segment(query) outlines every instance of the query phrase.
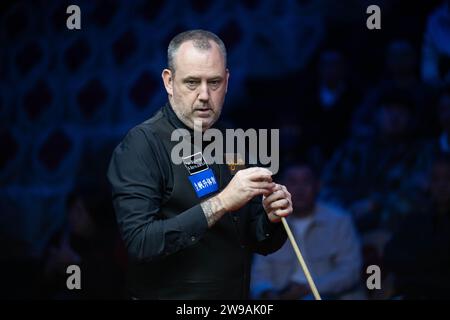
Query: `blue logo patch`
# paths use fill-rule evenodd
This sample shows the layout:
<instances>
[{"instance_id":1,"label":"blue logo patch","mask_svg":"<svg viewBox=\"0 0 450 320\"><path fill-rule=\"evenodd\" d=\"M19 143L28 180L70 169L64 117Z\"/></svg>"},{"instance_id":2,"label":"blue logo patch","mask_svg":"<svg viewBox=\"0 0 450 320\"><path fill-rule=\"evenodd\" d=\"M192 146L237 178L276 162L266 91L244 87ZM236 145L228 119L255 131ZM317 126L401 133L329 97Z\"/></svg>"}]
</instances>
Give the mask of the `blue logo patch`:
<instances>
[{"instance_id":1,"label":"blue logo patch","mask_svg":"<svg viewBox=\"0 0 450 320\"><path fill-rule=\"evenodd\" d=\"M188 177L196 193L199 198L214 192L218 190L218 184L214 175L213 170L209 168L202 171L194 174Z\"/></svg>"}]
</instances>

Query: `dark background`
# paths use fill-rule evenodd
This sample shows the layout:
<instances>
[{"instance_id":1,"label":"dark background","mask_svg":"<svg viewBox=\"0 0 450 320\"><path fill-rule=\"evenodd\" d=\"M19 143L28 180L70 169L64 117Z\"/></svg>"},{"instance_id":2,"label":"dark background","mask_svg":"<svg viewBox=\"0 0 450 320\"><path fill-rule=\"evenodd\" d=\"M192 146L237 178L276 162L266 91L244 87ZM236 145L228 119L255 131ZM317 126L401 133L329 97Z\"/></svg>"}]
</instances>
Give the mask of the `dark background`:
<instances>
[{"instance_id":1,"label":"dark background","mask_svg":"<svg viewBox=\"0 0 450 320\"><path fill-rule=\"evenodd\" d=\"M150 117L167 100L160 75L165 66L167 45L173 36L186 29L203 28L217 33L226 44L231 77L222 119L236 128L280 128L283 164L299 159L313 162L319 171L323 169L337 147L352 135L352 118L369 94L384 80L393 78L387 66L388 46L394 42L407 43L415 56L412 67L422 89L429 94L422 105L422 112L427 115L417 131L417 139L435 139L440 131L435 120L435 101L441 84L427 84L420 79L421 52L427 18L443 1L367 1L297 0L285 1L263 0L229 1L186 0L181 1L2 1L0 5L0 220L1 296L8 298L66 298L68 293L59 293L66 275L45 271L54 248L61 248L64 239L70 239L72 250L62 249L69 260L74 250L90 264L94 280L89 297L123 297L123 273L126 255L115 224L106 172L112 150L131 127ZM314 94L323 66L334 63L336 51L345 67L345 80L351 90L343 108L334 115L330 123L308 107L316 105ZM73 238L74 223L70 214L74 209L77 219L88 219L95 228L88 241ZM366 7L375 3L381 7L381 30L367 30ZM68 30L66 9L72 3L81 7L81 30ZM326 131L338 120L348 128L335 136ZM310 128L315 123L323 127Z\"/></svg>"}]
</instances>

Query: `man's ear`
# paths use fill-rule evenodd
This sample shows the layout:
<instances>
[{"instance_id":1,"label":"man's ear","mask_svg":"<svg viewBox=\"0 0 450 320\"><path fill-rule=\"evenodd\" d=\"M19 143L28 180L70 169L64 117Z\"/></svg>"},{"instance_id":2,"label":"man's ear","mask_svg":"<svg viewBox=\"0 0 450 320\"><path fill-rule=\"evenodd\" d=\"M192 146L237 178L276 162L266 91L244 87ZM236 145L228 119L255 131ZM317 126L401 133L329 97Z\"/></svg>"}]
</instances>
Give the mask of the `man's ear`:
<instances>
[{"instance_id":1,"label":"man's ear","mask_svg":"<svg viewBox=\"0 0 450 320\"><path fill-rule=\"evenodd\" d=\"M168 69L164 69L162 72L162 77L165 88L169 96L172 96L173 94L173 78L172 71Z\"/></svg>"},{"instance_id":2,"label":"man's ear","mask_svg":"<svg viewBox=\"0 0 450 320\"><path fill-rule=\"evenodd\" d=\"M228 83L230 72L229 74L229 69L226 69L226 84L225 93L227 93L228 87Z\"/></svg>"}]
</instances>

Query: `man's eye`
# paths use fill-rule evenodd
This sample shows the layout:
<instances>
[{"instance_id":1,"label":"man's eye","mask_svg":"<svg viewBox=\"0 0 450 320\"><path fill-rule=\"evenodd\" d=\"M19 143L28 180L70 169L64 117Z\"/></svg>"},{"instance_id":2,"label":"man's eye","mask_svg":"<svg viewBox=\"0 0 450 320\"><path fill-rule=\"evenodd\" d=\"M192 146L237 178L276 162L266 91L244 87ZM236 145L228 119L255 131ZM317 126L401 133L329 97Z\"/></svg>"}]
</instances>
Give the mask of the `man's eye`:
<instances>
[{"instance_id":1,"label":"man's eye","mask_svg":"<svg viewBox=\"0 0 450 320\"><path fill-rule=\"evenodd\" d=\"M210 81L209 84L214 88L219 86L220 85L220 81L218 80L212 80L214 81Z\"/></svg>"},{"instance_id":2,"label":"man's eye","mask_svg":"<svg viewBox=\"0 0 450 320\"><path fill-rule=\"evenodd\" d=\"M192 80L188 80L185 82L188 88L190 89L194 89L198 86L199 82L200 81Z\"/></svg>"}]
</instances>

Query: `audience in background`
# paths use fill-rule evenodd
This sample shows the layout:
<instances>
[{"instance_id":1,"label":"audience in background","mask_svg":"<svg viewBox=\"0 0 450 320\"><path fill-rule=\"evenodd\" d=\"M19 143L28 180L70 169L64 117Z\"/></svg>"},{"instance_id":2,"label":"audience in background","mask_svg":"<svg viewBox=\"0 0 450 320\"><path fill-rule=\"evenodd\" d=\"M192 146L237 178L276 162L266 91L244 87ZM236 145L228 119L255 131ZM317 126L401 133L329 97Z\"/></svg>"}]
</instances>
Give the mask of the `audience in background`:
<instances>
[{"instance_id":1,"label":"audience in background","mask_svg":"<svg viewBox=\"0 0 450 320\"><path fill-rule=\"evenodd\" d=\"M299 146L296 153L304 153L318 167L330 159L336 147L340 145L347 137L349 133L349 128L353 112L361 97L360 89L354 84L351 77L353 73L343 53L337 50L325 50L320 55L317 67L317 75L300 90L300 97L297 105L296 105L298 117L296 121L300 129Z\"/></svg>"},{"instance_id":2,"label":"audience in background","mask_svg":"<svg viewBox=\"0 0 450 320\"><path fill-rule=\"evenodd\" d=\"M419 213L414 209L386 246L384 259L385 263L385 272L390 271L394 274L394 294L397 298L410 299L450 299L450 158L448 154L437 157L432 168L430 177L429 202L427 209Z\"/></svg>"},{"instance_id":3,"label":"audience in background","mask_svg":"<svg viewBox=\"0 0 450 320\"><path fill-rule=\"evenodd\" d=\"M352 134L356 137L361 137L363 138L373 136L376 128L376 117L378 102L383 95L392 90L396 90L403 91L405 95L408 95L414 109L415 117L413 121L416 129L414 133L418 135L430 136L436 133L433 115L429 107L432 96L432 91L420 81L417 55L416 51L408 41L404 40L394 40L387 45L384 72L381 77L381 81L375 86L368 89L362 103L357 109L354 114L352 124Z\"/></svg>"},{"instance_id":4,"label":"audience in background","mask_svg":"<svg viewBox=\"0 0 450 320\"><path fill-rule=\"evenodd\" d=\"M429 15L423 39L422 52L422 61L421 70L423 80L432 85L439 86L444 82L450 81L450 1L446 0Z\"/></svg>"},{"instance_id":5,"label":"audience in background","mask_svg":"<svg viewBox=\"0 0 450 320\"><path fill-rule=\"evenodd\" d=\"M101 299L122 298L126 296L123 290L123 272L118 253L122 250L120 242L108 228L102 227L92 214L94 208L99 208L93 195L89 187L85 186L68 195L66 206L67 214L65 223L59 231L53 235L47 247L44 261L41 291L44 297L55 299ZM69 265L78 265L82 271L81 280L82 290L67 290L66 282L68 277L66 270Z\"/></svg>"},{"instance_id":6,"label":"audience in background","mask_svg":"<svg viewBox=\"0 0 450 320\"><path fill-rule=\"evenodd\" d=\"M364 299L364 292L361 288L361 264L362 264L359 240L355 231L351 217L348 213L330 205L316 200L320 183L316 175L308 165L292 165L285 170L283 181L291 192L294 205L294 211L292 217L288 219L292 230L300 249L318 289L324 299ZM261 299L311 299L311 291L291 245L288 240L281 249L273 254L266 256L256 255L253 266L251 290L254 298Z\"/></svg>"},{"instance_id":7,"label":"audience in background","mask_svg":"<svg viewBox=\"0 0 450 320\"><path fill-rule=\"evenodd\" d=\"M353 139L347 142L335 155L324 172L323 179L322 199L338 203L351 211L360 232L364 233L376 229L382 229L392 232L414 204L413 199L423 189L424 173L430 162L429 152L422 152L424 148L424 143L413 138L412 133L412 120L414 116L414 108L408 96L401 91L391 90L379 99L376 117L377 127L373 138L364 140Z\"/></svg>"}]
</instances>

